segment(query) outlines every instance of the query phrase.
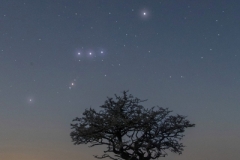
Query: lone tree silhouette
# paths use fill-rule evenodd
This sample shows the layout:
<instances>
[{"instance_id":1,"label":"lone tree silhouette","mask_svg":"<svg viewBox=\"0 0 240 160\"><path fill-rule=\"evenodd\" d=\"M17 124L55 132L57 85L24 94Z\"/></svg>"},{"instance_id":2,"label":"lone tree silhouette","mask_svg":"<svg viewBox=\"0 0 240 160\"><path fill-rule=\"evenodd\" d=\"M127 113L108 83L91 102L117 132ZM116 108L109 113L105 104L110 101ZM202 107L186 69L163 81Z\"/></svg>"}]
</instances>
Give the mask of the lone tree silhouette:
<instances>
[{"instance_id":1,"label":"lone tree silhouette","mask_svg":"<svg viewBox=\"0 0 240 160\"><path fill-rule=\"evenodd\" d=\"M178 141L182 139L185 128L196 126L190 123L185 116L179 115L173 116L168 114L173 111L166 109L159 107L153 107L149 109L144 108L140 103L145 101L134 97L126 91L124 91L122 96L115 95L115 99L111 98L107 98L104 105L100 106L103 110L97 113L94 109L85 110L82 118L76 118L72 121L75 124L71 124L73 130L70 135L75 145L91 143L90 147L101 145L106 145L107 147L102 156L93 156L98 159L107 158L115 160L145 160L156 159L160 157L164 157L167 155L166 150L176 153L181 154L183 150L184 145Z\"/></svg>"}]
</instances>

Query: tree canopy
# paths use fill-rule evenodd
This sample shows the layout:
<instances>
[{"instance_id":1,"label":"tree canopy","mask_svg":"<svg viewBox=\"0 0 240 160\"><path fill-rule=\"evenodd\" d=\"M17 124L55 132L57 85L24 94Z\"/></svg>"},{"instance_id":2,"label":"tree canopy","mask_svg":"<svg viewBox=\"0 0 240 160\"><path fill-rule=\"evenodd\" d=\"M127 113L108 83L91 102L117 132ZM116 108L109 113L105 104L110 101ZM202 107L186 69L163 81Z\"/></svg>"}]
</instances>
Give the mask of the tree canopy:
<instances>
[{"instance_id":1,"label":"tree canopy","mask_svg":"<svg viewBox=\"0 0 240 160\"><path fill-rule=\"evenodd\" d=\"M156 159L160 157L165 157L167 154L166 150L179 154L181 154L183 150L183 144L179 142L183 137L183 133L186 128L193 127L196 125L191 123L186 118L186 116L178 115L170 115L171 111L166 108L157 107L145 108L140 104L145 101L134 97L126 91L124 91L122 96L115 95L115 98L108 98L102 106L100 106L102 110L98 112L91 108L84 111L82 118L75 118L72 125L71 123L72 131L70 135L74 144L76 145L85 144L90 144L90 147L101 145L105 145L108 147L101 156L94 155L96 159L109 158L115 160L145 160Z\"/></svg>"}]
</instances>

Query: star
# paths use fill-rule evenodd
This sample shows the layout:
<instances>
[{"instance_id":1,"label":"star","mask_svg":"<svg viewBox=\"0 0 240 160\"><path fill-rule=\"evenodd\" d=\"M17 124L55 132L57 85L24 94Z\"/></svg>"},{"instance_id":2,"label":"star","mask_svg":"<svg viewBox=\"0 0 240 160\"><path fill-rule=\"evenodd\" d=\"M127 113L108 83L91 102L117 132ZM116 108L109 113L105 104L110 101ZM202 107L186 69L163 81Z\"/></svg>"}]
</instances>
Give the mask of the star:
<instances>
[{"instance_id":1,"label":"star","mask_svg":"<svg viewBox=\"0 0 240 160\"><path fill-rule=\"evenodd\" d=\"M28 103L30 104L34 102L33 98L28 98Z\"/></svg>"},{"instance_id":2,"label":"star","mask_svg":"<svg viewBox=\"0 0 240 160\"><path fill-rule=\"evenodd\" d=\"M151 11L150 10L145 8L146 9L141 9L139 13L140 17L144 19L149 19L150 15L151 15Z\"/></svg>"}]
</instances>

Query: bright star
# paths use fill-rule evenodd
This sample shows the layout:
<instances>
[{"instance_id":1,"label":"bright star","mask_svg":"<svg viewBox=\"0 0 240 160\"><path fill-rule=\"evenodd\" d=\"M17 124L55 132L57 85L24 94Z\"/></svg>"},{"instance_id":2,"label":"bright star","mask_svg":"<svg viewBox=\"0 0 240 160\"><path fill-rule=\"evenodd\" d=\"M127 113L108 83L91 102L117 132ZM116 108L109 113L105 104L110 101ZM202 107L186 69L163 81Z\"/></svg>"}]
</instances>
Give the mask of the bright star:
<instances>
[{"instance_id":1,"label":"bright star","mask_svg":"<svg viewBox=\"0 0 240 160\"><path fill-rule=\"evenodd\" d=\"M151 11L150 10L145 8L146 9L141 9L139 12L140 18L147 20L148 19L151 17Z\"/></svg>"}]
</instances>

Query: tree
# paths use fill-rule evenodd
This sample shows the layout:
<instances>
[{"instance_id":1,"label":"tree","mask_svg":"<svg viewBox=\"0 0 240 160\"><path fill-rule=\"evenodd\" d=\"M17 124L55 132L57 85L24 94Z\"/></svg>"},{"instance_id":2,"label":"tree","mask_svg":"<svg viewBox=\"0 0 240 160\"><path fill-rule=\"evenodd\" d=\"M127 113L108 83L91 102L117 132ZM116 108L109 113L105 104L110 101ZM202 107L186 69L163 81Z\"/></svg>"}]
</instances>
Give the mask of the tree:
<instances>
[{"instance_id":1,"label":"tree","mask_svg":"<svg viewBox=\"0 0 240 160\"><path fill-rule=\"evenodd\" d=\"M134 97L126 91L124 91L122 96L115 95L115 99L111 98L107 98L104 105L100 106L103 110L97 112L91 108L85 111L82 118L76 118L73 120L74 124L70 124L73 130L70 135L75 145L91 143L90 147L101 145L106 145L107 147L102 156L95 156L95 158L102 159L107 157L114 160L118 160L122 159L127 160L145 160L156 159L160 157L164 157L167 155L166 150L176 153L181 154L183 150L184 145L178 141L182 139L185 128L196 126L190 123L185 116L179 115L172 116L168 108L154 107L150 109L145 109L140 103L145 101Z\"/></svg>"}]
</instances>

